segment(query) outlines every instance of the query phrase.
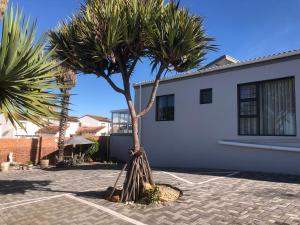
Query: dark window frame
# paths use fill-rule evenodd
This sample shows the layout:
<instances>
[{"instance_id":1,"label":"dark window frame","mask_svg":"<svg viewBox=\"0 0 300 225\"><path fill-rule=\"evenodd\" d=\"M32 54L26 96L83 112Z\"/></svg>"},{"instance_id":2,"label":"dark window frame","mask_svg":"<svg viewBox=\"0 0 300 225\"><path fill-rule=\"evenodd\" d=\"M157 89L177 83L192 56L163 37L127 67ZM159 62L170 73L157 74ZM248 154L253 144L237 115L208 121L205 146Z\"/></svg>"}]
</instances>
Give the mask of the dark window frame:
<instances>
[{"instance_id":1,"label":"dark window frame","mask_svg":"<svg viewBox=\"0 0 300 225\"><path fill-rule=\"evenodd\" d=\"M242 83L237 85L237 100L238 106L237 104L238 111L237 109L238 129L238 135L241 136L270 136L268 137L274 136L289 137L293 137L297 136L297 116L295 116L295 121L296 127L295 134L293 135L275 135L277 134L271 135L265 134L261 134L260 129L260 96L259 85L262 83L267 82L278 81L288 79L294 79L294 90L296 90L295 87L295 76L290 76L286 77L271 79L261 80L259 81ZM244 99L241 102L240 95L240 90L241 86L245 86L246 85L256 85L256 98L253 98L254 99L256 99L256 103L257 125L257 134L241 134L241 129L240 118L256 118L251 115L251 116L240 115L240 104ZM296 109L296 94L294 91L294 101L295 111ZM252 98L248 98L251 99L252 99Z\"/></svg>"},{"instance_id":2,"label":"dark window frame","mask_svg":"<svg viewBox=\"0 0 300 225\"><path fill-rule=\"evenodd\" d=\"M212 104L213 102L213 92L212 88L206 88L204 89L200 89L200 104ZM205 102L203 98L203 92L207 92L205 91L210 91L211 95L211 97L210 102Z\"/></svg>"},{"instance_id":3,"label":"dark window frame","mask_svg":"<svg viewBox=\"0 0 300 225\"><path fill-rule=\"evenodd\" d=\"M156 101L155 116L155 120L158 121L174 121L175 119L175 94L166 94L168 95L164 95L156 96ZM168 96L173 96L174 100L173 112L174 116L173 114L173 119L162 120L158 118L158 106L159 102L158 99L162 97L170 97Z\"/></svg>"}]
</instances>

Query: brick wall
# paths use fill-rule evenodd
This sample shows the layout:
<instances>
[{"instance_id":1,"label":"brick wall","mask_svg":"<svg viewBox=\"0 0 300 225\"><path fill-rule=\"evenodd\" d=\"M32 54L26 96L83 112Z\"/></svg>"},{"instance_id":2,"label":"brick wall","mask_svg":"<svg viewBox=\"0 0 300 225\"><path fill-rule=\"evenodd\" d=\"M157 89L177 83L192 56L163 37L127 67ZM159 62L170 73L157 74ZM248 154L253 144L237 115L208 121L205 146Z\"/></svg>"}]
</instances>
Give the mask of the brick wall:
<instances>
[{"instance_id":1,"label":"brick wall","mask_svg":"<svg viewBox=\"0 0 300 225\"><path fill-rule=\"evenodd\" d=\"M51 137L50 138L46 138L18 139L0 139L0 162L7 161L8 154L13 151L13 157L15 162L22 163L24 163L28 161L31 161L35 163L38 163L39 159L52 153L56 151L57 142L56 144L55 139L56 138Z\"/></svg>"},{"instance_id":2,"label":"brick wall","mask_svg":"<svg viewBox=\"0 0 300 225\"><path fill-rule=\"evenodd\" d=\"M46 158L50 159L50 163L54 163L55 156L57 153L57 143L55 137L42 137L44 138L20 139L0 139L0 163L8 160L8 154L13 151L13 157L14 161L20 163L24 163L30 161L37 164L41 158ZM96 139L103 144L103 141L107 139L107 137L86 136L83 138L92 138ZM104 151L99 150L103 153Z\"/></svg>"}]
</instances>

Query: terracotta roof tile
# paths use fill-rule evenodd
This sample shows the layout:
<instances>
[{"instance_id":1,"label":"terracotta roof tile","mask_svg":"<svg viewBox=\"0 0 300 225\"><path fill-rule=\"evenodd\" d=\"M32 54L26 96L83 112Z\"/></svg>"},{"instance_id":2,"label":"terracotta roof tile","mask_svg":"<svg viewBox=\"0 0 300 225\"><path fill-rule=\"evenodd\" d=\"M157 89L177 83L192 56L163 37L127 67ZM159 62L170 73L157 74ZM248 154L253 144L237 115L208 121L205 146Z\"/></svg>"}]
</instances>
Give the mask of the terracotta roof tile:
<instances>
[{"instance_id":1,"label":"terracotta roof tile","mask_svg":"<svg viewBox=\"0 0 300 225\"><path fill-rule=\"evenodd\" d=\"M68 119L69 122L79 122L78 117L73 116L69 116Z\"/></svg>"},{"instance_id":2,"label":"terracotta roof tile","mask_svg":"<svg viewBox=\"0 0 300 225\"><path fill-rule=\"evenodd\" d=\"M78 130L76 132L77 135L88 134L95 134L101 130L105 128L105 126L93 127L83 127L85 126L78 128Z\"/></svg>"},{"instance_id":3,"label":"terracotta roof tile","mask_svg":"<svg viewBox=\"0 0 300 225\"><path fill-rule=\"evenodd\" d=\"M38 130L37 133L44 134L57 134L55 133L59 132L59 126L50 125L45 127L44 127Z\"/></svg>"}]
</instances>

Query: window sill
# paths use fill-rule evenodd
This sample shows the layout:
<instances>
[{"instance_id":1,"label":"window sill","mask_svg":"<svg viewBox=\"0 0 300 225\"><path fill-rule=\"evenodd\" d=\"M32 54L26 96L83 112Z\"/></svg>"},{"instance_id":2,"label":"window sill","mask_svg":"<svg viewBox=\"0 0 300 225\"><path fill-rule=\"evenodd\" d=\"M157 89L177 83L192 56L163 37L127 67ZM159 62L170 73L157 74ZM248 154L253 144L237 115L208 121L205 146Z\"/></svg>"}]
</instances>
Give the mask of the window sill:
<instances>
[{"instance_id":1,"label":"window sill","mask_svg":"<svg viewBox=\"0 0 300 225\"><path fill-rule=\"evenodd\" d=\"M300 142L296 143L298 142L288 143L291 145L294 143L295 146L284 146L284 143L286 143L286 142L282 143L278 142L274 145L270 143L262 143L256 142L258 143L252 142L243 141L235 140L220 140L222 141L218 141L218 144L230 146L242 147L249 148L263 149L267 150L278 151L299 152L300 152Z\"/></svg>"}]
</instances>

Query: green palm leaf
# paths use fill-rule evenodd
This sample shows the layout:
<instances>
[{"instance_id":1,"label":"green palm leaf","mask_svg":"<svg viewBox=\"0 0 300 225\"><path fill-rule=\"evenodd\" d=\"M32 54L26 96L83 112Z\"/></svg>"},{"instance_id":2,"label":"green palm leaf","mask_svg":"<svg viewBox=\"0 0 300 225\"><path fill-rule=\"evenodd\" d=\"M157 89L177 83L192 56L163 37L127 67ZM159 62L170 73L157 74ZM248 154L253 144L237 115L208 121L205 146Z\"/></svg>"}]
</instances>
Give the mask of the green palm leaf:
<instances>
[{"instance_id":1,"label":"green palm leaf","mask_svg":"<svg viewBox=\"0 0 300 225\"><path fill-rule=\"evenodd\" d=\"M52 51L44 54L45 44L45 40L44 36L35 42L36 27L36 23L31 24L29 19L26 20L22 14L18 9L14 10L11 6L10 13L4 15L2 27L2 35L0 49L0 112L15 125L18 124L22 126L19 122L20 119L24 119L41 126L48 123L49 120L58 118L57 108L60 104L61 100L61 96L52 92L55 89L64 87L56 82L57 72L57 65L55 61L51 60Z\"/></svg>"}]
</instances>

